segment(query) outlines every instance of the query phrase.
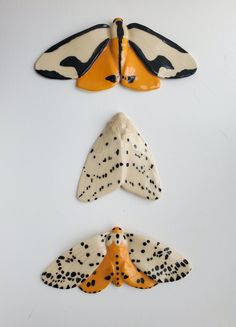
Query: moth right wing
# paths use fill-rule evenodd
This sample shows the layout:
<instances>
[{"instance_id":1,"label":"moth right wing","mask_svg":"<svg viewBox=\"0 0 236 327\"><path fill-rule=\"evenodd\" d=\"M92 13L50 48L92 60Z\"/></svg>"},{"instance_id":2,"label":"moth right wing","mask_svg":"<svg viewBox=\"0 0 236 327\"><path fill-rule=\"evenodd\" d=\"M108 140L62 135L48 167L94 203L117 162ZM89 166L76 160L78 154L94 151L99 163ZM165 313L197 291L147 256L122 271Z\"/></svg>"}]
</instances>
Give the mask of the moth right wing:
<instances>
[{"instance_id":1,"label":"moth right wing","mask_svg":"<svg viewBox=\"0 0 236 327\"><path fill-rule=\"evenodd\" d=\"M195 61L191 55L181 47L172 41L168 39L160 34L143 25L136 23L132 23L127 26L129 33L129 43L131 47L150 72L161 78L180 78L187 77L195 73L197 69L197 65Z\"/></svg>"},{"instance_id":2,"label":"moth right wing","mask_svg":"<svg viewBox=\"0 0 236 327\"><path fill-rule=\"evenodd\" d=\"M46 285L51 286L55 288L66 289L72 288L77 286L78 287L95 271L103 260L106 254L106 246L105 244L107 233L105 233L93 237L85 241L78 244L67 251L61 255L54 261L50 264L42 274L42 280Z\"/></svg>"},{"instance_id":3,"label":"moth right wing","mask_svg":"<svg viewBox=\"0 0 236 327\"><path fill-rule=\"evenodd\" d=\"M159 174L155 163L151 153L147 144L142 137L135 127L130 124L130 128L127 131L123 146L124 150L123 160L125 169L123 176L123 181L121 187L128 191L140 196L149 200L157 200L160 196L162 191Z\"/></svg>"},{"instance_id":4,"label":"moth right wing","mask_svg":"<svg viewBox=\"0 0 236 327\"><path fill-rule=\"evenodd\" d=\"M130 233L126 233L127 240L130 258L137 268L158 283L167 282L173 282L185 277L191 270L191 267L187 259L185 258L174 249L160 242L150 239L146 237Z\"/></svg>"},{"instance_id":5,"label":"moth right wing","mask_svg":"<svg viewBox=\"0 0 236 327\"><path fill-rule=\"evenodd\" d=\"M51 47L40 56L35 65L35 70L40 74L46 77L54 79L76 79L84 75L90 68L109 43L110 35L110 26L105 24L99 24L92 27L71 36Z\"/></svg>"}]
</instances>

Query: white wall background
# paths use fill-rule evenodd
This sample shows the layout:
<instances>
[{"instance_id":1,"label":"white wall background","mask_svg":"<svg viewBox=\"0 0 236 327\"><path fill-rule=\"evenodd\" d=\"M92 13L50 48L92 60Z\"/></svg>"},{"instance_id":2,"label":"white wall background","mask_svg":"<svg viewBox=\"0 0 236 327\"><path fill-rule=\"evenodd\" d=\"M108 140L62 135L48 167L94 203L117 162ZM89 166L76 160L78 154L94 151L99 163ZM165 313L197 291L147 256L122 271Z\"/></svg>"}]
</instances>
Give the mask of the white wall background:
<instances>
[{"instance_id":1,"label":"white wall background","mask_svg":"<svg viewBox=\"0 0 236 327\"><path fill-rule=\"evenodd\" d=\"M0 241L1 257L0 280L0 324L5 327L78 326L149 326L234 327L236 323L235 302L236 293L235 280L235 200L236 180L235 176L236 116L236 84L235 1L226 0L170 1L148 0L142 1L126 0L65 0L57 1L39 0L0 0L0 75L1 81L0 116ZM164 80L160 90L144 93L135 92L118 86L108 91L92 93L76 89L73 81L59 81L46 79L36 74L33 69L34 62L45 49L71 34L98 23L109 23L116 17L123 17L126 23L139 22L174 40L194 55L199 64L199 72L191 78L180 80ZM64 291L45 286L40 279L41 272L56 256L77 242L99 232L108 230L117 224L127 230L146 234L170 244L188 257L194 266L190 276L178 282L162 285L147 291L141 291L128 287L116 288L112 286L95 296L85 294L76 289ZM76 200L75 192L80 173L89 148L107 121L118 111L123 111L130 117L149 143L158 164L164 189L163 197L158 202L149 202L124 191L119 190L91 204L83 204Z\"/></svg>"}]
</instances>

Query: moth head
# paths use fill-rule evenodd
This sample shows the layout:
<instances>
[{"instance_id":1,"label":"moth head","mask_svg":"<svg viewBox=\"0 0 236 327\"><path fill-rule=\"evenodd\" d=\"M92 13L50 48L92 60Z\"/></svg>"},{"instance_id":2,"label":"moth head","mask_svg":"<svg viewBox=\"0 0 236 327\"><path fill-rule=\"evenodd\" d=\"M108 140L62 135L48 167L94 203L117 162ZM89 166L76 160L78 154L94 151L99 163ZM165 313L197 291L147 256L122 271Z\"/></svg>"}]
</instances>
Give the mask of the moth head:
<instances>
[{"instance_id":1,"label":"moth head","mask_svg":"<svg viewBox=\"0 0 236 327\"><path fill-rule=\"evenodd\" d=\"M113 23L120 22L124 23L123 22L123 19L121 18L115 18L113 21Z\"/></svg>"},{"instance_id":2,"label":"moth head","mask_svg":"<svg viewBox=\"0 0 236 327\"><path fill-rule=\"evenodd\" d=\"M120 233L118 234L123 233L123 230L119 227L115 227L112 229L112 233Z\"/></svg>"},{"instance_id":3,"label":"moth head","mask_svg":"<svg viewBox=\"0 0 236 327\"><path fill-rule=\"evenodd\" d=\"M123 136L130 134L133 132L133 127L129 120L125 114L121 112L119 112L112 118L110 122L108 122L108 126L111 128L113 133Z\"/></svg>"},{"instance_id":4,"label":"moth head","mask_svg":"<svg viewBox=\"0 0 236 327\"><path fill-rule=\"evenodd\" d=\"M111 28L111 37L114 38L128 38L128 31L126 25L123 25L123 19L121 18L115 18L113 21Z\"/></svg>"},{"instance_id":5,"label":"moth head","mask_svg":"<svg viewBox=\"0 0 236 327\"><path fill-rule=\"evenodd\" d=\"M107 240L107 244L108 246L112 244L113 243L118 246L121 244L126 242L126 238L125 234L121 228L119 227L114 227L109 235L108 234Z\"/></svg>"}]
</instances>

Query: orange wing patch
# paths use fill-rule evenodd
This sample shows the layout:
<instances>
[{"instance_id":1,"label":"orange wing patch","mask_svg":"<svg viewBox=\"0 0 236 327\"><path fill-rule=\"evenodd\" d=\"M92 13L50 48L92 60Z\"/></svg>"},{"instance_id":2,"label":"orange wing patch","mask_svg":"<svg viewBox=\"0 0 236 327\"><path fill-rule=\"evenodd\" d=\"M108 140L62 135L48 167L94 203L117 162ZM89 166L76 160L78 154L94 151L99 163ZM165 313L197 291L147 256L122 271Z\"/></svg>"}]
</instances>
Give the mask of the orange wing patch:
<instances>
[{"instance_id":1,"label":"orange wing patch","mask_svg":"<svg viewBox=\"0 0 236 327\"><path fill-rule=\"evenodd\" d=\"M97 91L101 90L108 89L114 86L119 82L119 78L117 78L118 74L119 74L118 70L118 66L116 64L111 51L110 41L108 44L93 64L87 72L81 77L77 79L76 86L80 88L93 91Z\"/></svg>"},{"instance_id":2,"label":"orange wing patch","mask_svg":"<svg viewBox=\"0 0 236 327\"><path fill-rule=\"evenodd\" d=\"M129 45L128 47L126 60L123 68L122 75L121 84L126 87L137 90L142 91L146 91L156 89L160 87L160 79L155 75L149 72L145 66L137 56L133 50Z\"/></svg>"},{"instance_id":3,"label":"orange wing patch","mask_svg":"<svg viewBox=\"0 0 236 327\"><path fill-rule=\"evenodd\" d=\"M150 288L157 285L157 282L147 276L142 272L131 262L129 258L127 258L122 269L122 277L125 283L133 287L144 289Z\"/></svg>"},{"instance_id":4,"label":"orange wing patch","mask_svg":"<svg viewBox=\"0 0 236 327\"><path fill-rule=\"evenodd\" d=\"M79 288L83 291L87 293L97 293L103 290L104 289L111 283L114 273L113 271L114 269L110 260L108 256L105 256L105 257L95 272L87 278L84 282L80 284Z\"/></svg>"}]
</instances>

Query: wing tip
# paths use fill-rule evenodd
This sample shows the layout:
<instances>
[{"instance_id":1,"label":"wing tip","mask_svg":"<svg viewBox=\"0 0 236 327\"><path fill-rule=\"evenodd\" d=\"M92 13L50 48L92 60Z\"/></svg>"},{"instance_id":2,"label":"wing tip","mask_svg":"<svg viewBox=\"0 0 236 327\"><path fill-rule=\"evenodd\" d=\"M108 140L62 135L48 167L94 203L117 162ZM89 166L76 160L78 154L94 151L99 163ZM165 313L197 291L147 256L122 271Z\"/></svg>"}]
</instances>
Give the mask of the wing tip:
<instances>
[{"instance_id":1,"label":"wing tip","mask_svg":"<svg viewBox=\"0 0 236 327\"><path fill-rule=\"evenodd\" d=\"M169 77L169 79L173 79L184 78L189 77L195 74L198 69L198 67L191 69L185 69L177 73L175 76Z\"/></svg>"}]
</instances>

